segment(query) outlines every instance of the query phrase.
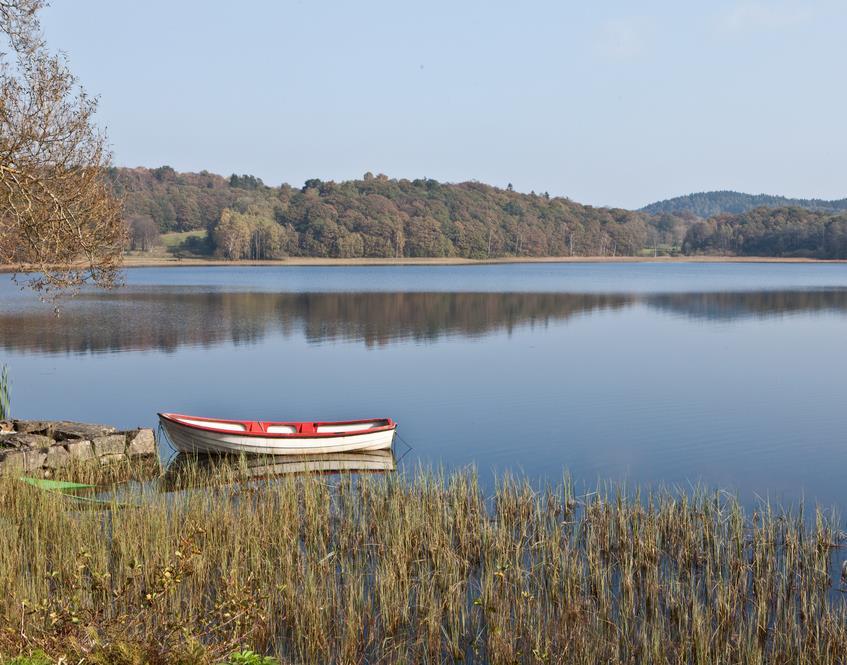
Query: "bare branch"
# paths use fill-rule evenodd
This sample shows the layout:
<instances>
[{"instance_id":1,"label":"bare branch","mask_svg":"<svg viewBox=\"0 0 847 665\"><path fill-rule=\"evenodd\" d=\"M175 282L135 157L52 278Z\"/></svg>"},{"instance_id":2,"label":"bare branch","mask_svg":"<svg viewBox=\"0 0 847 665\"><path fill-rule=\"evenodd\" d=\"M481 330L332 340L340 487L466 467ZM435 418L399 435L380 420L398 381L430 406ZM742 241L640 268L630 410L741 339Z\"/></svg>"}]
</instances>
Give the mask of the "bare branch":
<instances>
[{"instance_id":1,"label":"bare branch","mask_svg":"<svg viewBox=\"0 0 847 665\"><path fill-rule=\"evenodd\" d=\"M104 175L110 161L105 135L98 131L92 119L98 105L79 86L63 57L49 53L39 31L38 11L45 6L44 0L0 0L0 31L6 38L11 53L0 53L0 261L21 272L34 274L27 282L35 289L50 291L73 289L88 281L106 287L116 284L126 232L120 221L121 207Z\"/></svg>"}]
</instances>

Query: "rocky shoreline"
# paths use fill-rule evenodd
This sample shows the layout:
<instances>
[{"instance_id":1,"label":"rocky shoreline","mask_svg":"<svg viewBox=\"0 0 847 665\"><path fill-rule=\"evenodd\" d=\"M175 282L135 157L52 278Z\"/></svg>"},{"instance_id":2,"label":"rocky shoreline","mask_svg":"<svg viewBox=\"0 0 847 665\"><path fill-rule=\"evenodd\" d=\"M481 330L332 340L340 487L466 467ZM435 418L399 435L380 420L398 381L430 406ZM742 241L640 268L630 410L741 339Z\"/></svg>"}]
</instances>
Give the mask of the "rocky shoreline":
<instances>
[{"instance_id":1,"label":"rocky shoreline","mask_svg":"<svg viewBox=\"0 0 847 665\"><path fill-rule=\"evenodd\" d=\"M96 463L104 465L132 458L156 456L157 451L155 435L152 429L144 428L120 431L112 426L64 421L0 420L0 473L24 473L50 477L56 470L78 463Z\"/></svg>"}]
</instances>

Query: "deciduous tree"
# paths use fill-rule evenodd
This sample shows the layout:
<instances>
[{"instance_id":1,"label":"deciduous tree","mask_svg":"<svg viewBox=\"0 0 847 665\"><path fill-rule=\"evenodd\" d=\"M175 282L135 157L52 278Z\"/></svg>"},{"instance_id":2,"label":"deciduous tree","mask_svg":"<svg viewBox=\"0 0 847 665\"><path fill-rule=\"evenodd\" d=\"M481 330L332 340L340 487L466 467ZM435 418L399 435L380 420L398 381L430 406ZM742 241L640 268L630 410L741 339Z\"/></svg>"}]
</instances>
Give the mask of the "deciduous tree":
<instances>
[{"instance_id":1,"label":"deciduous tree","mask_svg":"<svg viewBox=\"0 0 847 665\"><path fill-rule=\"evenodd\" d=\"M154 220L148 215L132 215L127 220L127 224L129 231L129 241L131 250L146 251L151 250L157 243L160 239L159 229Z\"/></svg>"},{"instance_id":2,"label":"deciduous tree","mask_svg":"<svg viewBox=\"0 0 847 665\"><path fill-rule=\"evenodd\" d=\"M105 137L92 122L97 102L83 91L62 56L51 54L41 35L38 14L45 4L44 0L0 0L0 262L33 275L27 282L38 290L70 289L86 282L112 287L118 276L125 229L120 222L120 205L104 175L110 161Z\"/></svg>"}]
</instances>

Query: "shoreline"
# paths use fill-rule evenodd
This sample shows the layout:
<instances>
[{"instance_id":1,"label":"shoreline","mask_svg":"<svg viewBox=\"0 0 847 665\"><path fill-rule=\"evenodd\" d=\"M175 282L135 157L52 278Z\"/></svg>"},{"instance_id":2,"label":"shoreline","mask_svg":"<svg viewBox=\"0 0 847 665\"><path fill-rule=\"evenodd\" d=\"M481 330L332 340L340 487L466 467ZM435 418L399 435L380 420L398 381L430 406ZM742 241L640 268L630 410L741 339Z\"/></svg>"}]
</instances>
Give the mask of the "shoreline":
<instances>
[{"instance_id":1,"label":"shoreline","mask_svg":"<svg viewBox=\"0 0 847 665\"><path fill-rule=\"evenodd\" d=\"M502 257L486 259L471 259L459 257L352 258L295 257L273 260L228 260L209 258L191 258L179 259L168 257L146 257L131 255L123 258L122 269L146 268L232 267L294 267L313 266L317 267L384 266L459 266L525 264L562 264L567 263L580 264L613 263L665 263L669 264L686 263L718 264L723 263L821 264L847 264L847 259L827 259L772 257L706 256L661 256L657 257L625 256L616 257L602 256L526 257ZM25 273L30 272L7 265L0 265L0 273Z\"/></svg>"},{"instance_id":2,"label":"shoreline","mask_svg":"<svg viewBox=\"0 0 847 665\"><path fill-rule=\"evenodd\" d=\"M237 266L241 267L358 266L459 266L515 264L604 263L774 263L797 264L846 264L847 260L839 259L828 260L823 259L768 257L706 256L685 256L643 257L632 256L610 257L568 257L504 257L485 259L472 259L457 257L351 258L296 257L274 260L229 260L197 258L179 259L126 256L123 264L124 268L169 267L197 267L201 266L218 267Z\"/></svg>"}]
</instances>

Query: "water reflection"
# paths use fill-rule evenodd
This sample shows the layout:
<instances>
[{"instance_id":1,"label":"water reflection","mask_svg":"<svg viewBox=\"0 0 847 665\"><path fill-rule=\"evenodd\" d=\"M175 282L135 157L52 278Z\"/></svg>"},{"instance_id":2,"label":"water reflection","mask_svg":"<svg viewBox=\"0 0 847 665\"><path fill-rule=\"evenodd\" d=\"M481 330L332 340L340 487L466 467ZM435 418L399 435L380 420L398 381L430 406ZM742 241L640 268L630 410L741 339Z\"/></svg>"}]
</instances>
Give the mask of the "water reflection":
<instances>
[{"instance_id":1,"label":"water reflection","mask_svg":"<svg viewBox=\"0 0 847 665\"><path fill-rule=\"evenodd\" d=\"M842 314L847 313L847 289L831 289L746 292L669 293L644 296L644 300L650 307L682 315L692 319L723 320L732 320L744 318L763 318L787 314L832 312Z\"/></svg>"},{"instance_id":2,"label":"water reflection","mask_svg":"<svg viewBox=\"0 0 847 665\"><path fill-rule=\"evenodd\" d=\"M404 339L431 340L450 335L474 336L501 329L510 331L516 326L547 323L602 308L620 308L630 301L624 295L566 294L425 293L332 293L186 292L161 289L87 294L65 304L59 317L46 308L0 313L0 343L7 349L60 353L157 349L170 351L186 345L208 346L228 342L238 344L255 342L270 334L302 334L311 342L338 340L362 341L370 347Z\"/></svg>"},{"instance_id":3,"label":"water reflection","mask_svg":"<svg viewBox=\"0 0 847 665\"><path fill-rule=\"evenodd\" d=\"M391 449L358 453L339 453L318 455L280 456L275 457L261 456L227 456L178 454L170 463L159 480L159 488L164 491L174 491L206 486L237 483L256 480L266 480L283 476L313 473L327 474L338 473L385 473L394 471L396 467L395 459Z\"/></svg>"},{"instance_id":4,"label":"water reflection","mask_svg":"<svg viewBox=\"0 0 847 665\"><path fill-rule=\"evenodd\" d=\"M154 349L173 351L183 346L211 346L224 343L245 344L257 342L269 334L300 335L314 343L337 340L360 341L372 347L400 340L432 341L447 336L472 337L529 325L548 325L585 313L640 305L693 319L724 320L826 311L847 314L847 288L776 291L636 294L614 293L379 293L299 293L223 292L215 290L156 287L133 287L121 291L84 294L64 305L58 318L50 307L8 306L0 315L0 343L5 349L54 353L90 353Z\"/></svg>"}]
</instances>

